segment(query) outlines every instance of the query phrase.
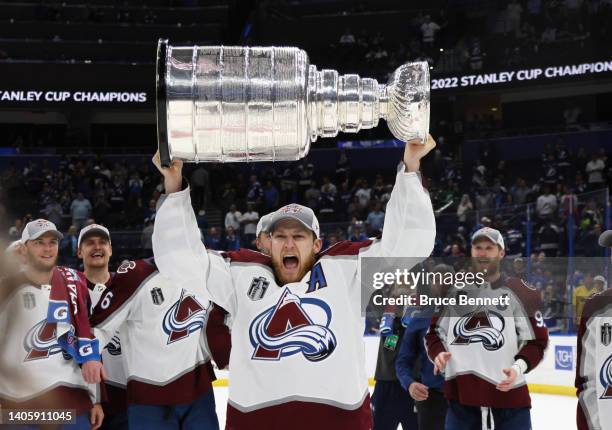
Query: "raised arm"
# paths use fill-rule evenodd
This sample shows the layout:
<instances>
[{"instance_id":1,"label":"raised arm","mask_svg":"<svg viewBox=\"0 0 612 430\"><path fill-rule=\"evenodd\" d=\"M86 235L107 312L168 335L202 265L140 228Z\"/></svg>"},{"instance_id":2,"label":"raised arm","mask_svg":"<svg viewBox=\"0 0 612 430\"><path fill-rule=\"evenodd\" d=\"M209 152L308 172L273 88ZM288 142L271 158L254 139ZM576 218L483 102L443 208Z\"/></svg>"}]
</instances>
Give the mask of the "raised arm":
<instances>
[{"instance_id":1,"label":"raised arm","mask_svg":"<svg viewBox=\"0 0 612 430\"><path fill-rule=\"evenodd\" d=\"M173 160L170 168L161 168L158 152L153 158L153 162L164 177L165 194L161 197L158 203L152 240L155 262L161 273L168 278L180 283L195 282L205 282L208 265L208 258L205 246L201 240L201 235L191 203L189 185L183 183L182 174L182 160Z\"/></svg>"},{"instance_id":2,"label":"raised arm","mask_svg":"<svg viewBox=\"0 0 612 430\"><path fill-rule=\"evenodd\" d=\"M386 208L385 220L381 239L374 242L370 248L364 251L362 256L375 257L428 257L433 250L436 232L435 218L429 194L422 184L419 172L421 158L431 151L437 144L430 135L425 144L417 143L407 143L404 151L403 165L396 175L396 181Z\"/></svg>"}]
</instances>

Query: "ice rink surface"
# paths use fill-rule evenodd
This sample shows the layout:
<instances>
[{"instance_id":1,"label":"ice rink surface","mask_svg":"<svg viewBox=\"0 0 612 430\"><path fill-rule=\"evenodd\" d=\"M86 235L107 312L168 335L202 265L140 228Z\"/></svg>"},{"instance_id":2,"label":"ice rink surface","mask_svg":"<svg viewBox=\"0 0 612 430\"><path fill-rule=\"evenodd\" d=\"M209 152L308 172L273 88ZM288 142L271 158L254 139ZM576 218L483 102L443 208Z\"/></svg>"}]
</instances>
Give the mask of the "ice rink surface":
<instances>
[{"instance_id":1,"label":"ice rink surface","mask_svg":"<svg viewBox=\"0 0 612 430\"><path fill-rule=\"evenodd\" d=\"M531 394L532 400L532 409L531 413L533 430L546 430L550 429L561 430L566 430L575 429L576 398L567 396L563 396L539 394ZM215 387L215 394L217 412L222 430L225 424L226 406L228 391L227 387Z\"/></svg>"}]
</instances>

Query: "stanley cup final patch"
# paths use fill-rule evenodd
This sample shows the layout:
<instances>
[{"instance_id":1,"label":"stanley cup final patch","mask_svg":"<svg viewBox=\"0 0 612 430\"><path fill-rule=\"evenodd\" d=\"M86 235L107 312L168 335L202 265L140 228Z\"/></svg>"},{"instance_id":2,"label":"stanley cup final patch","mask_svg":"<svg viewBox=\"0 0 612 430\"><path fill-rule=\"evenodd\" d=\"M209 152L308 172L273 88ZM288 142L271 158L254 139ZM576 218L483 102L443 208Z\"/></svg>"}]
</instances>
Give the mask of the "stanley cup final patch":
<instances>
[{"instance_id":1,"label":"stanley cup final patch","mask_svg":"<svg viewBox=\"0 0 612 430\"><path fill-rule=\"evenodd\" d=\"M153 302L156 305L161 305L164 301L164 297L161 288L157 287L155 287L150 291Z\"/></svg>"},{"instance_id":2,"label":"stanley cup final patch","mask_svg":"<svg viewBox=\"0 0 612 430\"><path fill-rule=\"evenodd\" d=\"M605 323L601 325L601 343L605 346L609 346L612 340L612 324L608 323Z\"/></svg>"},{"instance_id":3,"label":"stanley cup final patch","mask_svg":"<svg viewBox=\"0 0 612 430\"><path fill-rule=\"evenodd\" d=\"M248 290L247 295L250 299L254 301L261 300L264 296L269 286L269 281L264 277L254 277Z\"/></svg>"}]
</instances>

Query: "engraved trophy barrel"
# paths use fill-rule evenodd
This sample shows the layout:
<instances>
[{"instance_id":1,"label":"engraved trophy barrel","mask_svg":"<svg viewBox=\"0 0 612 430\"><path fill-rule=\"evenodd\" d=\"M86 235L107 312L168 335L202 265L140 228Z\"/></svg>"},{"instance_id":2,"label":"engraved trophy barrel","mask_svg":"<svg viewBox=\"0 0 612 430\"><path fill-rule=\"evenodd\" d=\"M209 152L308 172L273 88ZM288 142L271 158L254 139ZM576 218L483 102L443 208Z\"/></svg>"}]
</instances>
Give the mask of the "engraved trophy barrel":
<instances>
[{"instance_id":1,"label":"engraved trophy barrel","mask_svg":"<svg viewBox=\"0 0 612 430\"><path fill-rule=\"evenodd\" d=\"M363 78L355 74L340 75L334 70L319 70L311 64L305 51L290 47L252 47L201 46L171 47L166 40L159 40L157 55L157 115L158 143L162 165L167 167L174 157L189 162L279 161L297 160L307 155L311 143L319 137L334 137L340 131L352 133L377 126L380 118L385 119L393 135L403 141L418 139L424 142L428 133L430 96L429 68L426 62L405 63L395 71L386 85L379 84L375 79Z\"/></svg>"}]
</instances>

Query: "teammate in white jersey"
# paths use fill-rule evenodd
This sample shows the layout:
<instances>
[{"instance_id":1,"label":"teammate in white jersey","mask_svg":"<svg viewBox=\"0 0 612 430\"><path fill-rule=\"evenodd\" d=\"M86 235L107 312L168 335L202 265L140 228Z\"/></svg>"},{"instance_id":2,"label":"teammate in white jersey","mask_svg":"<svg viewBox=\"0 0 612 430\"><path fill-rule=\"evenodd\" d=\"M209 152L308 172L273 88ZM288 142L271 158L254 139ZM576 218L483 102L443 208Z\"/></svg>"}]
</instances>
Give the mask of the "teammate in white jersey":
<instances>
[{"instance_id":1,"label":"teammate in white jersey","mask_svg":"<svg viewBox=\"0 0 612 430\"><path fill-rule=\"evenodd\" d=\"M575 382L578 397L577 420L577 430L612 430L612 289L606 289L588 299L585 304L580 323L577 341L577 355L576 378ZM600 235L599 244L604 247L612 248L612 230L607 230Z\"/></svg>"},{"instance_id":2,"label":"teammate in white jersey","mask_svg":"<svg viewBox=\"0 0 612 430\"><path fill-rule=\"evenodd\" d=\"M89 292L90 306L90 313L98 304L104 292L111 286L113 274L109 271L109 263L112 256L112 249L110 233L106 227L98 224L91 224L80 230L77 243L77 257L83 261L84 274ZM127 376L121 352L121 341L118 331L107 346L101 345L102 349L101 353L107 377L104 381L106 393L106 400L103 405L105 415L102 429L122 430L128 428L126 389L127 381Z\"/></svg>"},{"instance_id":3,"label":"teammate in white jersey","mask_svg":"<svg viewBox=\"0 0 612 430\"><path fill-rule=\"evenodd\" d=\"M62 236L53 223L39 218L27 224L23 231L21 251L25 265L23 270L10 279L4 279L3 283L17 287L0 302L0 331L3 337L0 352L0 405L5 409L72 409L76 414L75 429L96 429L102 424L103 415L100 404L93 405L99 398L97 387L86 383L82 377L80 368L72 358L63 352L57 341L56 324L47 322L47 314L52 277L56 267L59 240Z\"/></svg>"},{"instance_id":4,"label":"teammate in white jersey","mask_svg":"<svg viewBox=\"0 0 612 430\"><path fill-rule=\"evenodd\" d=\"M229 399L226 429L345 429L366 430L372 427L363 342L364 320L360 312L361 289L360 262L363 257L427 257L432 252L435 236L435 221L430 198L421 183L418 173L421 158L436 146L431 136L426 143L406 144L404 164L397 175L394 190L388 204L384 231L381 240L358 242L342 242L322 252L318 220L310 208L293 204L277 210L270 221L271 241L270 257L258 252L243 250L221 254L206 250L201 243L189 196L189 188L182 184L182 163L176 159L169 169L160 169L158 155L153 160L164 176L166 192L159 204L153 238L154 254L160 271L170 278L186 282L198 282L208 290L213 300L233 317Z\"/></svg>"}]
</instances>

